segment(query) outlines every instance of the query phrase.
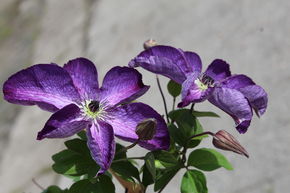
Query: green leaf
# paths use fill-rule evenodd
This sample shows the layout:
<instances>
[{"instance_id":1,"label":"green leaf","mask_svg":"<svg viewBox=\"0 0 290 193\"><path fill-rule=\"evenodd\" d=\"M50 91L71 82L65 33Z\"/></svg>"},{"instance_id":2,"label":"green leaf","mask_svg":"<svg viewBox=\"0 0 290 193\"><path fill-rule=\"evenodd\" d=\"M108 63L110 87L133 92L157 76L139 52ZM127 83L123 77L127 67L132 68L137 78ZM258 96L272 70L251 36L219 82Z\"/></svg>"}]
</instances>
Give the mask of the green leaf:
<instances>
[{"instance_id":1,"label":"green leaf","mask_svg":"<svg viewBox=\"0 0 290 193\"><path fill-rule=\"evenodd\" d=\"M69 149L73 151L82 155L86 154L87 155L89 156L90 154L90 152L87 146L87 145L86 141L85 141L81 139L76 139L78 138L70 140L69 140L65 142L65 146Z\"/></svg>"},{"instance_id":2,"label":"green leaf","mask_svg":"<svg viewBox=\"0 0 290 193\"><path fill-rule=\"evenodd\" d=\"M177 126L173 124L169 124L168 127L170 135L172 138L178 145L183 146L185 145L185 133L183 132L184 131L176 127Z\"/></svg>"},{"instance_id":3,"label":"green leaf","mask_svg":"<svg viewBox=\"0 0 290 193\"><path fill-rule=\"evenodd\" d=\"M182 179L181 186L181 193L206 193L208 192L206 184L206 179L205 175L201 172L196 170L188 170L184 175Z\"/></svg>"},{"instance_id":4,"label":"green leaf","mask_svg":"<svg viewBox=\"0 0 290 193\"><path fill-rule=\"evenodd\" d=\"M168 126L171 137L175 140L177 144L184 147L191 148L196 147L200 143L203 138L208 137L205 135L191 139L189 139L189 137L203 132L203 129L199 121L196 117L192 115L189 109L177 109L179 110L172 111L169 113L169 117L174 121L175 121L178 127L175 126L175 124L171 124Z\"/></svg>"},{"instance_id":5,"label":"green leaf","mask_svg":"<svg viewBox=\"0 0 290 193\"><path fill-rule=\"evenodd\" d=\"M220 153L214 150L215 149L201 148L203 149L198 149L193 151L189 156L188 160L188 164L189 166L193 166L201 170L207 171L211 171L217 169L221 167L223 167L228 170L232 170L233 168L232 166L224 156Z\"/></svg>"},{"instance_id":6,"label":"green leaf","mask_svg":"<svg viewBox=\"0 0 290 193\"><path fill-rule=\"evenodd\" d=\"M146 154L145 159L145 163L146 167L152 176L152 177L155 181L156 175L155 160L153 153L150 152Z\"/></svg>"},{"instance_id":7,"label":"green leaf","mask_svg":"<svg viewBox=\"0 0 290 193\"><path fill-rule=\"evenodd\" d=\"M86 131L83 130L78 133L77 134L82 140L87 141Z\"/></svg>"},{"instance_id":8,"label":"green leaf","mask_svg":"<svg viewBox=\"0 0 290 193\"><path fill-rule=\"evenodd\" d=\"M115 155L114 160L123 159L127 157L126 155L126 151L123 151L125 147L118 143L116 143L116 151Z\"/></svg>"},{"instance_id":9,"label":"green leaf","mask_svg":"<svg viewBox=\"0 0 290 193\"><path fill-rule=\"evenodd\" d=\"M155 179L153 179L152 175L148 169L146 165L146 164L145 162L142 168L143 172L142 180L142 184L146 187L151 184L153 184Z\"/></svg>"},{"instance_id":10,"label":"green leaf","mask_svg":"<svg viewBox=\"0 0 290 193\"><path fill-rule=\"evenodd\" d=\"M68 190L67 189L63 190L61 189L57 186L56 186L52 185L54 186L49 186L47 189L42 192L43 193L68 193Z\"/></svg>"},{"instance_id":11,"label":"green leaf","mask_svg":"<svg viewBox=\"0 0 290 193\"><path fill-rule=\"evenodd\" d=\"M190 139L187 143L187 147L189 148L193 148L199 145L203 138L209 137L207 135L204 135ZM194 131L193 135L199 134L203 132L203 128L198 119L196 117L194 120L194 126L193 124Z\"/></svg>"},{"instance_id":12,"label":"green leaf","mask_svg":"<svg viewBox=\"0 0 290 193\"><path fill-rule=\"evenodd\" d=\"M90 180L86 179L78 181L71 186L69 190L69 193L115 193L115 187L113 183L112 182L111 178L105 175L102 175L97 178L98 179Z\"/></svg>"},{"instance_id":13,"label":"green leaf","mask_svg":"<svg viewBox=\"0 0 290 193\"><path fill-rule=\"evenodd\" d=\"M98 170L99 170L99 166L96 163L90 156L85 153L84 154L76 153L75 151L68 149L66 149L52 156L54 163L52 167L54 171L60 174L72 176L81 176L85 174L87 174L90 178L95 176Z\"/></svg>"},{"instance_id":14,"label":"green leaf","mask_svg":"<svg viewBox=\"0 0 290 193\"><path fill-rule=\"evenodd\" d=\"M190 112L189 109L179 109L169 112L169 117L174 121L175 121L182 117L184 113L189 112Z\"/></svg>"},{"instance_id":15,"label":"green leaf","mask_svg":"<svg viewBox=\"0 0 290 193\"><path fill-rule=\"evenodd\" d=\"M113 162L111 165L111 169L118 175L122 178L126 180L131 182L135 182L134 178L140 181L139 171L138 170L130 161L125 161L125 160L123 161Z\"/></svg>"},{"instance_id":16,"label":"green leaf","mask_svg":"<svg viewBox=\"0 0 290 193\"><path fill-rule=\"evenodd\" d=\"M172 153L166 151L160 150L158 151L156 151L152 152L154 156L155 160L156 163L156 161L159 162L163 167L168 168L175 167L180 164L178 161L177 156Z\"/></svg>"},{"instance_id":17,"label":"green leaf","mask_svg":"<svg viewBox=\"0 0 290 193\"><path fill-rule=\"evenodd\" d=\"M193 111L192 114L197 117L221 117L219 115L213 112L207 111Z\"/></svg>"},{"instance_id":18,"label":"green leaf","mask_svg":"<svg viewBox=\"0 0 290 193\"><path fill-rule=\"evenodd\" d=\"M170 80L167 85L168 92L174 97L178 97L176 96L180 95L181 91L181 85L172 80Z\"/></svg>"},{"instance_id":19,"label":"green leaf","mask_svg":"<svg viewBox=\"0 0 290 193\"><path fill-rule=\"evenodd\" d=\"M176 174L179 171L180 167L176 167L174 168L161 171L159 171L157 177L156 181L154 185L154 190L155 192L166 186L169 182Z\"/></svg>"}]
</instances>

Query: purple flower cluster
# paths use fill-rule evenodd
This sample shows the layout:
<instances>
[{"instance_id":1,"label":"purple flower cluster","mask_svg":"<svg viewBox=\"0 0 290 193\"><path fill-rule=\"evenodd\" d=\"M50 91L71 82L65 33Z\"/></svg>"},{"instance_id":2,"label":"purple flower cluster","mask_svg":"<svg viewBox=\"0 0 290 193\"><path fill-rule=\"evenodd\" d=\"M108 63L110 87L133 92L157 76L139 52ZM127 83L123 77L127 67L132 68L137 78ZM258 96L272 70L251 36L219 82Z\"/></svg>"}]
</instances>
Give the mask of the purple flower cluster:
<instances>
[{"instance_id":1,"label":"purple flower cluster","mask_svg":"<svg viewBox=\"0 0 290 193\"><path fill-rule=\"evenodd\" d=\"M245 133L251 122L254 110L259 117L265 113L267 106L267 94L264 89L257 85L248 77L244 75L232 75L229 68L229 64L219 59L214 60L203 73L201 59L197 54L168 46L154 46L142 52L129 63L129 67L114 67L106 74L101 87L99 87L97 69L92 62L84 58L78 58L70 61L62 67L55 64L39 64L20 71L12 76L4 83L3 90L5 100L12 103L24 105L37 105L44 110L54 112L37 136L38 141L45 138L62 138L69 137L85 129L87 134L88 144L92 157L100 167L98 175L104 173L110 166L115 154L115 143L114 136L129 142L136 143L149 150L169 149L170 140L167 126L163 118L156 111L146 104L131 102L146 92L150 87L143 84L141 74L133 68L140 66L154 73L163 75L182 85L182 100L177 106L184 107L192 103L197 103L207 100L227 113L235 120L237 130L241 133ZM136 128L140 130L149 119L153 131L145 131L146 137L140 138L140 131L136 133Z\"/></svg>"},{"instance_id":2,"label":"purple flower cluster","mask_svg":"<svg viewBox=\"0 0 290 193\"><path fill-rule=\"evenodd\" d=\"M46 138L63 138L71 136L84 129L87 131L88 145L93 159L98 163L101 168L98 173L99 175L105 172L110 166L115 154L115 144L114 135L119 138L131 142L137 142L140 146L150 150L165 149L169 149L169 136L166 124L163 118L154 110L148 105L141 103L129 103L144 94L150 87L143 84L141 74L132 68L126 67L114 67L105 76L101 87L99 87L97 71L94 64L90 61L84 58L78 58L68 62L63 68L55 64L38 64L23 70L11 76L5 83L3 87L4 96L6 100L12 103L24 105L37 105L43 109L53 113L43 128L38 134L37 139L40 140ZM138 124L147 118L152 118L157 121L157 130L152 140L139 140L135 130Z\"/></svg>"},{"instance_id":3,"label":"purple flower cluster","mask_svg":"<svg viewBox=\"0 0 290 193\"><path fill-rule=\"evenodd\" d=\"M224 111L232 117L236 124L236 129L241 133L245 133L251 122L253 114L252 109L255 111L258 116L263 115L266 110L268 98L266 93L263 88L257 85L248 77L244 75L232 75L229 68L229 64L222 60L218 59L214 60L202 74L202 65L200 57L195 53L174 48L174 47L160 45L152 47L140 53L137 57L130 61L129 66L132 67L136 67L140 66L154 73L163 75L182 85L182 101L177 105L180 107L184 107L191 103L197 103L207 100Z\"/></svg>"}]
</instances>

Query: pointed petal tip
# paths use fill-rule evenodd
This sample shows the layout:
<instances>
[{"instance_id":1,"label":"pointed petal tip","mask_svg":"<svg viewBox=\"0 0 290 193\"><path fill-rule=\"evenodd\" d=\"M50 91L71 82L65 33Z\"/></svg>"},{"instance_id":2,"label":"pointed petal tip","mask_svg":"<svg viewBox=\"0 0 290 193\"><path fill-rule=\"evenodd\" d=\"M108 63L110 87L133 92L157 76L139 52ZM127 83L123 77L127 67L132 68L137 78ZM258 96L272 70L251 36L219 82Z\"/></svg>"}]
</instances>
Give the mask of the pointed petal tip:
<instances>
[{"instance_id":1,"label":"pointed petal tip","mask_svg":"<svg viewBox=\"0 0 290 193\"><path fill-rule=\"evenodd\" d=\"M100 168L95 177L98 177L104 174L107 170L108 169Z\"/></svg>"},{"instance_id":2,"label":"pointed petal tip","mask_svg":"<svg viewBox=\"0 0 290 193\"><path fill-rule=\"evenodd\" d=\"M38 131L37 138L35 139L40 140L41 140L45 138L40 131L39 133Z\"/></svg>"},{"instance_id":3,"label":"pointed petal tip","mask_svg":"<svg viewBox=\"0 0 290 193\"><path fill-rule=\"evenodd\" d=\"M247 132L249 125L250 127L251 120L245 120L243 121L236 126L236 128L240 134L245 134Z\"/></svg>"}]
</instances>

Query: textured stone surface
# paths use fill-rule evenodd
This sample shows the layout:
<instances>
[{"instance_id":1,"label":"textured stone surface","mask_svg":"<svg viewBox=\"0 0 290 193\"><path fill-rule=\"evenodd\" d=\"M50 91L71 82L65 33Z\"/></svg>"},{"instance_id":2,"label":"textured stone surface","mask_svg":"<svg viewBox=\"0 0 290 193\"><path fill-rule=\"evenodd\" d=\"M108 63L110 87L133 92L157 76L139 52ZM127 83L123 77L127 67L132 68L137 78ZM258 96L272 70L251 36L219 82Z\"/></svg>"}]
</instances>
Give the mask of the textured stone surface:
<instances>
[{"instance_id":1,"label":"textured stone surface","mask_svg":"<svg viewBox=\"0 0 290 193\"><path fill-rule=\"evenodd\" d=\"M286 0L247 0L239 1L221 0L217 1L203 0L187 0L183 1L153 0L140 1L128 0L117 1L111 0L87 0L83 1L73 0L48 0L44 1L30 0L22 0L8 1L0 1L1 14L0 25L0 56L1 64L0 79L1 83L12 73L24 67L35 63L56 62L62 64L73 57L86 56L93 60L97 65L101 79L109 68L115 65L124 65L141 50L143 41L151 37L157 40L161 44L168 44L188 50L196 51L201 56L204 67L216 58L222 58L229 62L233 73L243 73L248 75L269 92L269 105L267 113L261 119L255 118L252 123L251 127L246 135L239 135L234 129L232 120L222 112L208 103L195 105L197 109L210 109L222 115L222 119L201 119L206 129L215 131L221 129L226 129L236 136L247 149L250 154L250 160L230 153L225 153L235 167L235 171L228 171L221 169L215 172L207 173L209 192L214 193L277 193L284 192L290 189L290 148L289 114L290 102L290 92L289 87L290 73L290 41L289 37L290 25L289 11L290 3ZM1 100L0 161L0 193L23 192L41 192L31 182L31 178L36 178L41 185L46 186L54 181L56 177L49 174L39 176L40 168L47 168L51 162L49 157L61 147L61 141L56 140L39 142L34 141L37 132L42 126L49 115L33 107L18 108ZM140 70L144 75L144 82L153 86L150 90L141 100L150 104L156 109L164 112L153 74ZM179 192L179 182L183 174L181 171L164 192L173 193ZM59 183L63 186L71 182L62 179ZM210 146L209 139L201 145ZM168 81L162 77L164 85ZM132 154L141 153L136 150Z\"/></svg>"}]
</instances>

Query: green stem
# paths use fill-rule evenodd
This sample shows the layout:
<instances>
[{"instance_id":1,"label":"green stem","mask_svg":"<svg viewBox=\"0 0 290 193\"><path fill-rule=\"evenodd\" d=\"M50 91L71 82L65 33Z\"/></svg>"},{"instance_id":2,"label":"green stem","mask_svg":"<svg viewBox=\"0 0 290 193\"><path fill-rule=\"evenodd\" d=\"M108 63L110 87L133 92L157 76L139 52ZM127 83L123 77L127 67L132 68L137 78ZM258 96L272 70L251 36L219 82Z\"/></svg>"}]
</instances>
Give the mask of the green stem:
<instances>
[{"instance_id":1,"label":"green stem","mask_svg":"<svg viewBox=\"0 0 290 193\"><path fill-rule=\"evenodd\" d=\"M139 159L144 160L145 159L144 155L143 157L130 157L116 160L113 161L113 163L124 161L126 161L132 159Z\"/></svg>"},{"instance_id":2,"label":"green stem","mask_svg":"<svg viewBox=\"0 0 290 193\"><path fill-rule=\"evenodd\" d=\"M189 140L193 138L198 137L204 135L210 135L214 136L215 134L209 131L205 132L198 134L193 135L187 139Z\"/></svg>"},{"instance_id":3,"label":"green stem","mask_svg":"<svg viewBox=\"0 0 290 193\"><path fill-rule=\"evenodd\" d=\"M176 97L173 97L173 101L172 110L173 112L175 108Z\"/></svg>"},{"instance_id":4,"label":"green stem","mask_svg":"<svg viewBox=\"0 0 290 193\"><path fill-rule=\"evenodd\" d=\"M193 112L195 103L192 103L190 110L191 115Z\"/></svg>"},{"instance_id":5,"label":"green stem","mask_svg":"<svg viewBox=\"0 0 290 193\"><path fill-rule=\"evenodd\" d=\"M185 146L183 147L182 156L182 161L184 165L186 161L186 159L187 147Z\"/></svg>"},{"instance_id":6,"label":"green stem","mask_svg":"<svg viewBox=\"0 0 290 193\"><path fill-rule=\"evenodd\" d=\"M138 138L138 140L126 147L125 147L116 153L115 155L117 155L124 152L127 152L127 150L132 148L137 145L140 140Z\"/></svg>"},{"instance_id":7,"label":"green stem","mask_svg":"<svg viewBox=\"0 0 290 193\"><path fill-rule=\"evenodd\" d=\"M160 91L164 106L166 116L167 122L168 124L169 122L168 113L166 101L161 87L158 75L156 75L157 84L159 89L159 91Z\"/></svg>"}]
</instances>

